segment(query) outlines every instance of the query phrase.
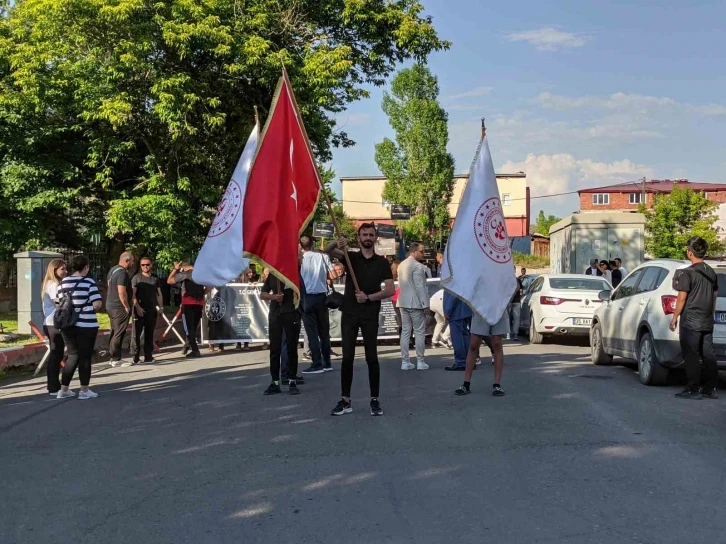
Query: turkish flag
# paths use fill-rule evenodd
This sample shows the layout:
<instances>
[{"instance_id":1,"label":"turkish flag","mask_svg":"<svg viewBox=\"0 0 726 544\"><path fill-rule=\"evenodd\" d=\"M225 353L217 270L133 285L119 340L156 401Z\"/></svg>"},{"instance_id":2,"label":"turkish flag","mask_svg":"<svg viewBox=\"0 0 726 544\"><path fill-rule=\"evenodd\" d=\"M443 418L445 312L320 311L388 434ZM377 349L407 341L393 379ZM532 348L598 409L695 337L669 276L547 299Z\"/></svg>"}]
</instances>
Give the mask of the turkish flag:
<instances>
[{"instance_id":1,"label":"turkish flag","mask_svg":"<svg viewBox=\"0 0 726 544\"><path fill-rule=\"evenodd\" d=\"M245 253L260 258L281 281L296 291L295 300L299 300L299 283L298 244L300 235L314 215L322 185L288 77L284 73L280 80L249 176L243 207L243 245Z\"/></svg>"}]
</instances>

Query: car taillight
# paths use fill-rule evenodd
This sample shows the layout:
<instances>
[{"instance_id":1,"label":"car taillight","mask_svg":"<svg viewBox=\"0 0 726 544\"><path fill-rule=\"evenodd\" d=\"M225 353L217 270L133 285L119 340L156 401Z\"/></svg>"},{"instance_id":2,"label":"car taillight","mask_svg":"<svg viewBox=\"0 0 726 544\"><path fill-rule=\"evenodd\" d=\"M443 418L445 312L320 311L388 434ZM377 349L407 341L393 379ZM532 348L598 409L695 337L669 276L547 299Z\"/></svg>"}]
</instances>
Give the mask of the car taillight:
<instances>
[{"instance_id":1,"label":"car taillight","mask_svg":"<svg viewBox=\"0 0 726 544\"><path fill-rule=\"evenodd\" d=\"M671 295L664 295L661 297L662 307L665 315L670 315L675 313L676 306L677 296Z\"/></svg>"},{"instance_id":2,"label":"car taillight","mask_svg":"<svg viewBox=\"0 0 726 544\"><path fill-rule=\"evenodd\" d=\"M566 300L564 299L555 297L541 296L540 299L540 304L545 305L558 305L564 302Z\"/></svg>"}]
</instances>

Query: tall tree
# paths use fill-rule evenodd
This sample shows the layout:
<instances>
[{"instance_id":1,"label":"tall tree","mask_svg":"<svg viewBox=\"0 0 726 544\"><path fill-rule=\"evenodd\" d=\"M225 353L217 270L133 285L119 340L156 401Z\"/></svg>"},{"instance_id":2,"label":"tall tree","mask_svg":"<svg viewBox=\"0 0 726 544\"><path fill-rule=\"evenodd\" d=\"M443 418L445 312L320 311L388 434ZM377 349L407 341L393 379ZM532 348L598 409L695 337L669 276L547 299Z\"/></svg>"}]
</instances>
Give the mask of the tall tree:
<instances>
[{"instance_id":1,"label":"tall tree","mask_svg":"<svg viewBox=\"0 0 726 544\"><path fill-rule=\"evenodd\" d=\"M692 236L700 236L709 243L709 256L721 255L725 248L723 243L719 240L714 223L718 220L715 211L719 204L707 199L703 192L696 192L691 189L674 186L671 194L656 194L652 211L648 211L642 204L639 210L646 215L645 235L645 248L647 253L656 258L668 258L681 259L685 258L686 242Z\"/></svg>"},{"instance_id":2,"label":"tall tree","mask_svg":"<svg viewBox=\"0 0 726 544\"><path fill-rule=\"evenodd\" d=\"M540 210L536 223L535 228L535 233L541 234L549 237L549 231L551 226L560 221L560 218L553 215L545 216L544 211Z\"/></svg>"},{"instance_id":3,"label":"tall tree","mask_svg":"<svg viewBox=\"0 0 726 544\"><path fill-rule=\"evenodd\" d=\"M98 228L114 240L116 253L123 246L149 246L161 255L162 264L196 253L253 122L253 106L268 107L283 62L287 67L318 159L324 162L331 158L331 146L353 145L345 132L335 130L334 116L352 102L368 96L365 85L382 85L398 63L407 59L424 60L431 51L448 48L450 43L440 40L419 0L247 0L169 1L133 0L25 0L13 3L0 0L0 194L13 214L14 235L0 238L6 249L60 242L75 244Z\"/></svg>"},{"instance_id":4,"label":"tall tree","mask_svg":"<svg viewBox=\"0 0 726 544\"><path fill-rule=\"evenodd\" d=\"M404 227L407 236L422 240L437 236L450 228L450 216L447 208L453 195L454 181L454 158L446 151L448 140L448 115L438 102L439 89L438 80L425 65L418 63L411 67L401 70L392 81L390 94L385 92L382 106L396 135L395 142L387 138L375 146L375 161L387 179L382 197L388 202L410 206L414 215Z\"/></svg>"}]
</instances>

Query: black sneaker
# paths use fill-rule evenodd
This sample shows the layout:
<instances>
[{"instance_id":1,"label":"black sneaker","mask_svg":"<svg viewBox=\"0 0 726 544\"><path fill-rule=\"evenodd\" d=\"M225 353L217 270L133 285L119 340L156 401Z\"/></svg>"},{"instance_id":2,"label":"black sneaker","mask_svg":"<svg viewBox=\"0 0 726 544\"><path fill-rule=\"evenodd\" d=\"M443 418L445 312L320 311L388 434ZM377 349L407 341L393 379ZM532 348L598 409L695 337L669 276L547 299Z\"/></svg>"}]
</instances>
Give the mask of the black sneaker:
<instances>
[{"instance_id":1,"label":"black sneaker","mask_svg":"<svg viewBox=\"0 0 726 544\"><path fill-rule=\"evenodd\" d=\"M185 344L182 351L182 355L185 356L187 355L190 350L191 349L189 344Z\"/></svg>"},{"instance_id":2,"label":"black sneaker","mask_svg":"<svg viewBox=\"0 0 726 544\"><path fill-rule=\"evenodd\" d=\"M703 398L715 400L719 398L715 388L709 389L705 389L701 388L701 394Z\"/></svg>"},{"instance_id":3,"label":"black sneaker","mask_svg":"<svg viewBox=\"0 0 726 544\"><path fill-rule=\"evenodd\" d=\"M325 372L325 370L321 367L314 367L312 364L311 366L307 368L302 371L303 374L321 374Z\"/></svg>"},{"instance_id":4,"label":"black sneaker","mask_svg":"<svg viewBox=\"0 0 726 544\"><path fill-rule=\"evenodd\" d=\"M194 351L187 354L186 355L187 358L201 358L202 356L200 352L198 351Z\"/></svg>"},{"instance_id":5,"label":"black sneaker","mask_svg":"<svg viewBox=\"0 0 726 544\"><path fill-rule=\"evenodd\" d=\"M461 386L455 390L455 395L460 396L462 396L467 395L471 393L470 389L467 388L463 385Z\"/></svg>"},{"instance_id":6,"label":"black sneaker","mask_svg":"<svg viewBox=\"0 0 726 544\"><path fill-rule=\"evenodd\" d=\"M492 395L495 396L503 396L506 394L505 393L499 384L494 384L493 387Z\"/></svg>"},{"instance_id":7,"label":"black sneaker","mask_svg":"<svg viewBox=\"0 0 726 544\"><path fill-rule=\"evenodd\" d=\"M339 416L350 413L353 411L351 402L347 402L342 398L337 404L335 408L331 411L331 415L335 416Z\"/></svg>"},{"instance_id":8,"label":"black sneaker","mask_svg":"<svg viewBox=\"0 0 726 544\"><path fill-rule=\"evenodd\" d=\"M297 385L303 385L305 384L305 380L303 376L297 376L295 379Z\"/></svg>"},{"instance_id":9,"label":"black sneaker","mask_svg":"<svg viewBox=\"0 0 726 544\"><path fill-rule=\"evenodd\" d=\"M696 400L702 400L703 397L700 391L687 388L683 391L679 393L675 394L675 397L683 399Z\"/></svg>"},{"instance_id":10,"label":"black sneaker","mask_svg":"<svg viewBox=\"0 0 726 544\"><path fill-rule=\"evenodd\" d=\"M144 359L144 363L149 364L155 362L155 359L152 357L148 358L146 358Z\"/></svg>"},{"instance_id":11,"label":"black sneaker","mask_svg":"<svg viewBox=\"0 0 726 544\"><path fill-rule=\"evenodd\" d=\"M289 391L288 391L290 395L296 395L300 394L300 390L298 388L295 380L291 380L289 383Z\"/></svg>"},{"instance_id":12,"label":"black sneaker","mask_svg":"<svg viewBox=\"0 0 726 544\"><path fill-rule=\"evenodd\" d=\"M383 415L383 411L377 398L373 398L370 402L370 411L372 416L381 416Z\"/></svg>"},{"instance_id":13,"label":"black sneaker","mask_svg":"<svg viewBox=\"0 0 726 544\"><path fill-rule=\"evenodd\" d=\"M265 391L263 395L267 396L272 395L279 394L282 392L280 386L276 384L273 381Z\"/></svg>"},{"instance_id":14,"label":"black sneaker","mask_svg":"<svg viewBox=\"0 0 726 544\"><path fill-rule=\"evenodd\" d=\"M448 371L465 371L467 367L463 366L451 365L453 366L449 366L445 367L445 370Z\"/></svg>"}]
</instances>

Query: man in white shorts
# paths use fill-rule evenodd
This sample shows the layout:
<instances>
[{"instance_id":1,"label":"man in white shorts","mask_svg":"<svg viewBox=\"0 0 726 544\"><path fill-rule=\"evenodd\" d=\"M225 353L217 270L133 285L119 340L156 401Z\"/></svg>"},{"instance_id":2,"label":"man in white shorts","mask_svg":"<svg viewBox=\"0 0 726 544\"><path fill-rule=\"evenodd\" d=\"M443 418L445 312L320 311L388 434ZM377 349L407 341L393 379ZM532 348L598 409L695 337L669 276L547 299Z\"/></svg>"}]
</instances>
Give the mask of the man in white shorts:
<instances>
[{"instance_id":1,"label":"man in white shorts","mask_svg":"<svg viewBox=\"0 0 726 544\"><path fill-rule=\"evenodd\" d=\"M474 313L472 318L471 329L471 339L466 361L466 367L464 383L455 391L456 395L462 396L470 393L470 383L483 337L490 336L493 350L494 382L492 392L493 396L504 396L504 392L500 385L503 369L504 356L503 349L503 336L509 333L509 316L506 310L495 326L491 326L481 315Z\"/></svg>"}]
</instances>

